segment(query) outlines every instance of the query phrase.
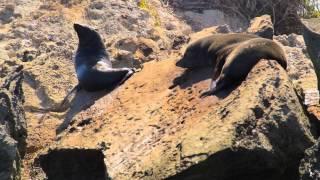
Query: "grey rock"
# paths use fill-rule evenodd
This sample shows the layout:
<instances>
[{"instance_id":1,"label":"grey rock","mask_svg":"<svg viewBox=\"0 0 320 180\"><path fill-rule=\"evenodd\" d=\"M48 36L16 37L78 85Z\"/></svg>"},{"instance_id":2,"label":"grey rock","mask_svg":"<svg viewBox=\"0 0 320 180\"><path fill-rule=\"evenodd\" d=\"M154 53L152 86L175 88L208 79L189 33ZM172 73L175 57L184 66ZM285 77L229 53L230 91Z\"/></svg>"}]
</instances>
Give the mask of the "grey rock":
<instances>
[{"instance_id":1,"label":"grey rock","mask_svg":"<svg viewBox=\"0 0 320 180\"><path fill-rule=\"evenodd\" d=\"M20 171L20 159L19 154L17 150L17 141L14 140L8 133L8 131L4 125L0 125L0 175L0 179L4 180L8 180L19 179L20 177L19 173Z\"/></svg>"},{"instance_id":2,"label":"grey rock","mask_svg":"<svg viewBox=\"0 0 320 180\"><path fill-rule=\"evenodd\" d=\"M299 170L300 174L300 180L320 180L320 138L317 143L313 146L305 151L305 156L302 160L300 164Z\"/></svg>"},{"instance_id":3,"label":"grey rock","mask_svg":"<svg viewBox=\"0 0 320 180\"><path fill-rule=\"evenodd\" d=\"M0 73L1 74L5 73L6 75L4 79L0 81L2 85L0 89L0 159L1 163L0 168L0 179L20 179L20 167L21 161L20 157L22 157L25 155L26 147L26 141L27 135L25 114L23 108L24 97L22 89L22 78L23 80L22 66L17 66L19 67L10 68L10 70L6 70L6 68L0 68L2 69Z\"/></svg>"}]
</instances>

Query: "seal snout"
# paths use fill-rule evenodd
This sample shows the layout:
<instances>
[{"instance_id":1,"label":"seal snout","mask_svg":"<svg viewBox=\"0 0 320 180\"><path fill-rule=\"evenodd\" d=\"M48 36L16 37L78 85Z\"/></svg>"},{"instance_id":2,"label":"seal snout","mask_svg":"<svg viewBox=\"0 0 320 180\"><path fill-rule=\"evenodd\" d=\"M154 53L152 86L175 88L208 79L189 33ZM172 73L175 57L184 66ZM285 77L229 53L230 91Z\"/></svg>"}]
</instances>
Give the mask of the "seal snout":
<instances>
[{"instance_id":1,"label":"seal snout","mask_svg":"<svg viewBox=\"0 0 320 180\"><path fill-rule=\"evenodd\" d=\"M181 67L183 67L183 62L181 58L180 61L179 59L176 63L176 66Z\"/></svg>"},{"instance_id":2,"label":"seal snout","mask_svg":"<svg viewBox=\"0 0 320 180\"><path fill-rule=\"evenodd\" d=\"M83 35L91 29L87 27L76 23L73 25L75 31L76 31L78 35Z\"/></svg>"}]
</instances>

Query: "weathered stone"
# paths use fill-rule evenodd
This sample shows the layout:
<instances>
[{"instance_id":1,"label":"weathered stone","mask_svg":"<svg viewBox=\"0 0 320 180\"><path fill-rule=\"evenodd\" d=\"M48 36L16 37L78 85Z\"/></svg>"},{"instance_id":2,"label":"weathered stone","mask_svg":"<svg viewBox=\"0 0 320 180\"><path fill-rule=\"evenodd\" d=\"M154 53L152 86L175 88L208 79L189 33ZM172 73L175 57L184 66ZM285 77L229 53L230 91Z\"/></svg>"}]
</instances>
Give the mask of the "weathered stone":
<instances>
[{"instance_id":1,"label":"weathered stone","mask_svg":"<svg viewBox=\"0 0 320 180\"><path fill-rule=\"evenodd\" d=\"M262 37L264 38L273 39L274 31L272 20L270 15L262 15L264 16L257 17L252 20L251 20L249 28L247 30L248 33L252 33Z\"/></svg>"},{"instance_id":2,"label":"weathered stone","mask_svg":"<svg viewBox=\"0 0 320 180\"><path fill-rule=\"evenodd\" d=\"M14 4L9 4L7 5L3 8L0 7L0 22L4 24L10 23L14 18Z\"/></svg>"},{"instance_id":3,"label":"weathered stone","mask_svg":"<svg viewBox=\"0 0 320 180\"><path fill-rule=\"evenodd\" d=\"M320 33L312 29L310 28L312 27L308 27L308 24L303 24L306 22L302 22L303 31L303 35L307 48L308 53L313 63L315 70L317 74L318 80L320 80L320 45L319 47L320 41ZM318 81L318 88L320 84L320 81Z\"/></svg>"},{"instance_id":4,"label":"weathered stone","mask_svg":"<svg viewBox=\"0 0 320 180\"><path fill-rule=\"evenodd\" d=\"M274 36L274 40L278 41L285 46L300 48L304 50L306 49L306 46L302 35L293 34L285 35L286 34L282 35Z\"/></svg>"},{"instance_id":5,"label":"weathered stone","mask_svg":"<svg viewBox=\"0 0 320 180\"><path fill-rule=\"evenodd\" d=\"M315 105L319 104L319 95L313 97L318 99L318 100L311 101L309 102L308 98L309 94L313 91L317 91L318 89L317 77L311 60L306 55L301 48L284 46L284 49L286 53L288 62L288 69L287 67L288 74L293 83L297 93L304 102L305 105Z\"/></svg>"},{"instance_id":6,"label":"weathered stone","mask_svg":"<svg viewBox=\"0 0 320 180\"><path fill-rule=\"evenodd\" d=\"M94 148L102 142L109 144L105 151L107 172L112 179L162 179L166 178L177 179L226 179L297 179L299 162L303 155L305 149L311 146L314 140L310 132L310 123L305 115L286 72L276 62L263 61L253 68L246 81L229 94L227 92L218 94L221 99L210 97L204 99L198 98L201 93L209 87L209 81L202 81L212 74L208 69L199 70L185 76L183 82L173 89L169 89L174 79L181 76L182 71L174 65L173 59L156 62L145 63L143 70L132 77L119 90L100 99L91 107L77 115L69 129L77 129L64 135L58 146L62 148L67 147L75 147ZM79 129L76 124L87 118L92 119L90 124Z\"/></svg>"},{"instance_id":7,"label":"weathered stone","mask_svg":"<svg viewBox=\"0 0 320 180\"><path fill-rule=\"evenodd\" d=\"M320 140L318 140L318 142L313 146L305 151L305 156L302 160L300 164L299 170L300 172L300 179L303 180L319 180L320 178Z\"/></svg>"},{"instance_id":8,"label":"weathered stone","mask_svg":"<svg viewBox=\"0 0 320 180\"><path fill-rule=\"evenodd\" d=\"M20 157L22 157L25 155L26 147L26 136L27 138L26 123L25 116L23 108L24 97L22 89L22 82L23 76L22 71L22 66L19 66L10 71L6 72L5 68L1 68L0 74L6 73L4 80L0 81L2 85L0 87L0 138L0 179L7 179L11 180L20 179L20 167L21 161Z\"/></svg>"},{"instance_id":9,"label":"weathered stone","mask_svg":"<svg viewBox=\"0 0 320 180\"><path fill-rule=\"evenodd\" d=\"M8 131L4 125L0 125L0 175L0 179L7 180L11 180L20 179L20 164L21 162L19 154L17 150L18 149L17 145L17 141L16 141L12 138L8 132Z\"/></svg>"}]
</instances>

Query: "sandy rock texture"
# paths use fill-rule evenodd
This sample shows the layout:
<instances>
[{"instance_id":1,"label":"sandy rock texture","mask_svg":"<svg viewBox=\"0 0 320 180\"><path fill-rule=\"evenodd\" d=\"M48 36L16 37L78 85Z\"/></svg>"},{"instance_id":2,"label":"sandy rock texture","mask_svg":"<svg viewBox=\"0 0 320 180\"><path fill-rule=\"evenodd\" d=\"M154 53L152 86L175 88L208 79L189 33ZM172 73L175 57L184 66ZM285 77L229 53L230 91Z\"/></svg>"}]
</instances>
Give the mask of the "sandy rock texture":
<instances>
[{"instance_id":1,"label":"sandy rock texture","mask_svg":"<svg viewBox=\"0 0 320 180\"><path fill-rule=\"evenodd\" d=\"M182 20L185 16L177 18L175 10L156 0L143 1L127 0L54 0L50 1L30 0L0 1L0 60L24 65L24 79L23 85L28 135L21 175L22 179L42 179L46 178L89 179L213 179L221 180L236 179L297 179L299 163L305 150L314 144L314 132L302 103L305 90L317 88L317 81L312 64L305 54L305 46L301 36L293 35L274 37L278 42L283 44L289 60L288 73L275 62L264 60L259 63L240 86L217 95L202 99L198 96L209 88L211 71L210 67L186 73L174 64L180 58L188 42L215 33L229 33L242 27L241 20L234 24L211 27L196 33L191 32L213 24L200 24L198 29ZM121 86L111 92L104 91L92 93L81 91L76 94L67 112L59 113L41 113L32 111L33 108L56 106L77 83L74 70L73 55L77 47L77 38L72 26L74 22L90 25L100 33L116 67L130 67L143 68ZM11 160L17 159L13 154L18 146L13 139L4 135L0 129L0 145L2 139L8 144L6 152L11 152ZM221 13L208 11L201 18ZM224 16L222 15L212 20L221 22Z\"/></svg>"},{"instance_id":2,"label":"sandy rock texture","mask_svg":"<svg viewBox=\"0 0 320 180\"><path fill-rule=\"evenodd\" d=\"M169 89L174 79L181 76L183 71L174 66L174 60L170 59L157 62L147 63L142 71L131 78L126 84L115 91L101 98L92 106L76 115L57 146L61 148L81 147L86 148L99 148L103 143L107 173L112 179L161 179L166 178L179 179L196 177L200 179L209 179L213 177L220 179L228 179L236 177L243 179L271 178L276 179L294 177L298 174L288 172L297 172L299 162L305 149L313 144L314 140L310 132L310 124L304 113L290 81L284 70L277 64L273 62L263 61L249 74L247 81L242 83L240 87L229 94L221 94L217 97L199 98L199 95L209 86L208 76L211 70L205 69L194 72L185 77L185 81L173 89Z\"/></svg>"},{"instance_id":3,"label":"sandy rock texture","mask_svg":"<svg viewBox=\"0 0 320 180\"><path fill-rule=\"evenodd\" d=\"M181 43L186 41L186 35L191 32L189 26L181 21L161 5L159 1L150 2L148 7L142 7L137 1L110 1L104 0L90 1L68 0L64 1L56 0L49 1L31 0L0 1L0 52L1 63L5 60L13 61L18 64L24 65L24 73L25 77L23 88L26 99L25 108L28 121L28 130L31 134L28 139L27 153L23 171L23 179L29 179L29 170L32 165L31 161L39 150L55 141L56 131L65 115L61 113L51 113L45 114L32 112L29 110L40 107L48 107L57 105L77 82L74 70L73 55L77 46L77 38L72 26L75 22L88 25L96 29L104 39L105 44L113 59L113 66L118 67L128 66L133 67L141 67L142 63L160 58L171 53L171 47L175 46L178 50ZM95 95L86 98L90 101Z\"/></svg>"},{"instance_id":4,"label":"sandy rock texture","mask_svg":"<svg viewBox=\"0 0 320 180\"><path fill-rule=\"evenodd\" d=\"M257 17L251 20L249 27L247 30L248 33L252 33L260 36L264 38L273 39L274 31L273 22L272 24L271 16L269 15L265 15L263 16Z\"/></svg>"}]
</instances>

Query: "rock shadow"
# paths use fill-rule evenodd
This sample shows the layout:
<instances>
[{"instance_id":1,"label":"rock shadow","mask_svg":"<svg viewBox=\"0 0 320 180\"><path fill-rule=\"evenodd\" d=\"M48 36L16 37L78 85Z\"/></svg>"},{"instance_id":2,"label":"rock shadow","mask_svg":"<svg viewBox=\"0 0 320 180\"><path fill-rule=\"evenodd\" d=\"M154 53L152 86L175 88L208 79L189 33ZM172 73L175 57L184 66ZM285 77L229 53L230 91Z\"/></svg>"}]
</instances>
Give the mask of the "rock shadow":
<instances>
[{"instance_id":1,"label":"rock shadow","mask_svg":"<svg viewBox=\"0 0 320 180\"><path fill-rule=\"evenodd\" d=\"M287 179L286 176L287 167L284 159L276 156L273 152L262 149L256 149L250 150L241 148L237 150L227 149L224 150L211 155L205 160L188 168L180 173L166 179L169 180L178 180L182 179L187 180L213 180L211 179L220 180L263 180L278 180Z\"/></svg>"},{"instance_id":2,"label":"rock shadow","mask_svg":"<svg viewBox=\"0 0 320 180\"><path fill-rule=\"evenodd\" d=\"M49 180L102 180L109 179L104 161L104 155L102 151L98 149L55 149L50 151L46 154L42 154L36 159L34 165L41 169L40 173Z\"/></svg>"},{"instance_id":3,"label":"rock shadow","mask_svg":"<svg viewBox=\"0 0 320 180\"><path fill-rule=\"evenodd\" d=\"M182 89L186 89L190 87L194 84L198 83L204 80L211 79L213 73L213 69L210 67L206 67L204 68L200 68L189 70L191 69L186 69L183 73L174 79L171 86L170 85L169 89L172 89L178 86ZM242 83L243 82L241 82L234 84L234 85L220 91L215 94L214 96L216 96L221 99L223 99L226 97ZM207 89L204 89L203 92L207 91L209 89L210 83L208 83L208 85Z\"/></svg>"},{"instance_id":4,"label":"rock shadow","mask_svg":"<svg viewBox=\"0 0 320 180\"><path fill-rule=\"evenodd\" d=\"M192 86L192 85L204 80L209 79L213 76L212 75L213 71L211 67L207 67L205 68L200 68L189 70L191 69L186 69L182 74L174 79L173 82L172 86L169 87L169 89L172 89L178 86L182 89L185 89Z\"/></svg>"},{"instance_id":5,"label":"rock shadow","mask_svg":"<svg viewBox=\"0 0 320 180\"><path fill-rule=\"evenodd\" d=\"M75 97L71 100L70 105L70 107L66 113L65 117L63 121L60 125L56 130L56 133L59 134L67 128L71 122L74 117L80 112L89 108L93 105L94 105L96 101L112 92L112 91L116 89L115 87L113 88L95 92L90 92L83 90L77 91Z\"/></svg>"}]
</instances>

